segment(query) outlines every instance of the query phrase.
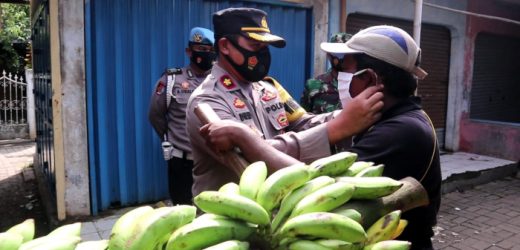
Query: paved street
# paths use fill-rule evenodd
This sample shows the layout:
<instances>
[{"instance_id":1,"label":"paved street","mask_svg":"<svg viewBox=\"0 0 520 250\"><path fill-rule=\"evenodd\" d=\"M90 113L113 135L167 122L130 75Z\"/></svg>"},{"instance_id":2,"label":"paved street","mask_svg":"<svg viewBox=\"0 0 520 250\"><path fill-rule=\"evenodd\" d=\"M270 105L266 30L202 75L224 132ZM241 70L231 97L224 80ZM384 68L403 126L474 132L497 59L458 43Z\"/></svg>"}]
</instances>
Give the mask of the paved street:
<instances>
[{"instance_id":1,"label":"paved street","mask_svg":"<svg viewBox=\"0 0 520 250\"><path fill-rule=\"evenodd\" d=\"M507 177L503 179L499 180L460 192L457 191L446 194L442 197L442 201L434 243L435 249L458 250L491 249L489 250L510 249L515 249L520 250L520 178Z\"/></svg>"}]
</instances>

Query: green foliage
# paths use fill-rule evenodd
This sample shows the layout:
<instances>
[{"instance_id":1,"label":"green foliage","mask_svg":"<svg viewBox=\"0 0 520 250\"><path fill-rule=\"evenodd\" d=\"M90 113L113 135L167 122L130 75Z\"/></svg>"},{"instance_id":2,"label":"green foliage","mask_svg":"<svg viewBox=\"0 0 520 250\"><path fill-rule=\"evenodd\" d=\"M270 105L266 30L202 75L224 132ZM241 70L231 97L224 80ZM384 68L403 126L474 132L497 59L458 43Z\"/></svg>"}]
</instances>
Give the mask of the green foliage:
<instances>
[{"instance_id":1,"label":"green foliage","mask_svg":"<svg viewBox=\"0 0 520 250\"><path fill-rule=\"evenodd\" d=\"M0 37L11 41L18 40L22 42L26 42L29 38L31 33L30 22L29 5L23 4L12 4L2 3L0 6Z\"/></svg>"},{"instance_id":2,"label":"green foliage","mask_svg":"<svg viewBox=\"0 0 520 250\"><path fill-rule=\"evenodd\" d=\"M30 22L29 5L23 4L14 4L0 3L0 70L5 70L14 73L19 73L23 72L24 65L25 63L23 59L25 56L26 49L14 46L13 43L21 44L25 44L24 47L29 41L31 31Z\"/></svg>"}]
</instances>

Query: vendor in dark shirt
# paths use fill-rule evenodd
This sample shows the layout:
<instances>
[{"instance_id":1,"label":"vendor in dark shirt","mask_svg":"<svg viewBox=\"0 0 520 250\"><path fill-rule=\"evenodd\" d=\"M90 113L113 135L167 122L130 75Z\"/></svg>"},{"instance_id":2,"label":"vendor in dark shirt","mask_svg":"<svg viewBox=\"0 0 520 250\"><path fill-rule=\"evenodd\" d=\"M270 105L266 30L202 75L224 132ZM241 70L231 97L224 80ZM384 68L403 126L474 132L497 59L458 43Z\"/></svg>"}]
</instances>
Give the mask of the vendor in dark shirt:
<instances>
[{"instance_id":1,"label":"vendor in dark shirt","mask_svg":"<svg viewBox=\"0 0 520 250\"><path fill-rule=\"evenodd\" d=\"M346 69L353 75L349 82L348 93L343 94L343 105L348 105L348 100L370 86L380 84L384 86L384 104L382 118L371 127L354 137L352 149L348 150L358 154L358 160L367 161L385 165L383 176L399 179L410 176L420 181L427 191L430 201L428 206L417 208L403 213L402 218L408 220L409 224L399 239L412 242L412 249L432 249L431 237L433 236L432 226L436 225L436 217L440 204L441 174L438 147L434 128L429 117L421 108L419 98L413 95L417 87L417 78L422 79L427 75L419 66L420 60L420 49L406 32L398 28L390 26L374 26L361 31L345 43L322 43L321 48L327 52L344 54L345 61L351 62Z\"/></svg>"}]
</instances>

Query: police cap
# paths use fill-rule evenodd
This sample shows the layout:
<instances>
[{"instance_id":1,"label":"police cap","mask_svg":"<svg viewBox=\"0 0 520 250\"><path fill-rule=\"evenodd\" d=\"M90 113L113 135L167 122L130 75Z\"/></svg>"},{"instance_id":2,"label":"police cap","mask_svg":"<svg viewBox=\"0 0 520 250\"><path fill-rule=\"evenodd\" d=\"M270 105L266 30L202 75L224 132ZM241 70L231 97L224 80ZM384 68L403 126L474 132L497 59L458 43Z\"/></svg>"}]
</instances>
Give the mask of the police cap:
<instances>
[{"instance_id":1,"label":"police cap","mask_svg":"<svg viewBox=\"0 0 520 250\"><path fill-rule=\"evenodd\" d=\"M192 27L189 37L189 43L192 44L196 44L209 45L213 46L214 44L214 33L210 30L205 28L199 27L194 27L193 29Z\"/></svg>"},{"instance_id":2,"label":"police cap","mask_svg":"<svg viewBox=\"0 0 520 250\"><path fill-rule=\"evenodd\" d=\"M280 48L285 47L286 43L284 39L278 36L271 34L267 21L267 15L264 11L252 8L227 8L219 11L213 14L213 22L215 33L215 39L217 40L227 35L233 35L237 34L258 41L267 43Z\"/></svg>"}]
</instances>

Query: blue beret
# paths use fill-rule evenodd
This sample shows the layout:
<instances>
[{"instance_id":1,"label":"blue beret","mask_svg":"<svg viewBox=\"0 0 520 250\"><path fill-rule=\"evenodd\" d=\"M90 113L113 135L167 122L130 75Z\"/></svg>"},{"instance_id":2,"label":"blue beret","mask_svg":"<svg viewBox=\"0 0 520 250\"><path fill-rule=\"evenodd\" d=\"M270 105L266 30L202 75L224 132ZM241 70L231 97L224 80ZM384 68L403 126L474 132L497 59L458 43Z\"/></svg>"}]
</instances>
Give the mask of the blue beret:
<instances>
[{"instance_id":1,"label":"blue beret","mask_svg":"<svg viewBox=\"0 0 520 250\"><path fill-rule=\"evenodd\" d=\"M214 45L214 34L211 30L204 28L199 27L195 27L190 31L189 42L190 42L202 44Z\"/></svg>"}]
</instances>

